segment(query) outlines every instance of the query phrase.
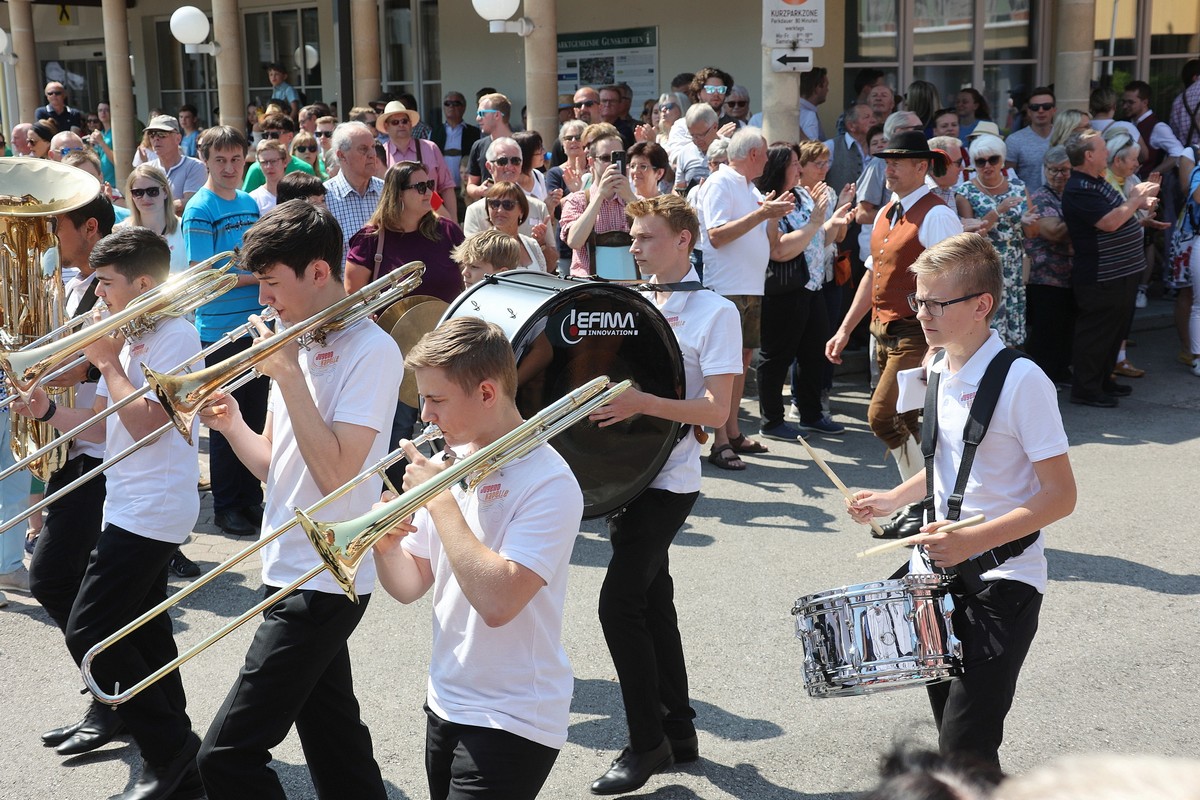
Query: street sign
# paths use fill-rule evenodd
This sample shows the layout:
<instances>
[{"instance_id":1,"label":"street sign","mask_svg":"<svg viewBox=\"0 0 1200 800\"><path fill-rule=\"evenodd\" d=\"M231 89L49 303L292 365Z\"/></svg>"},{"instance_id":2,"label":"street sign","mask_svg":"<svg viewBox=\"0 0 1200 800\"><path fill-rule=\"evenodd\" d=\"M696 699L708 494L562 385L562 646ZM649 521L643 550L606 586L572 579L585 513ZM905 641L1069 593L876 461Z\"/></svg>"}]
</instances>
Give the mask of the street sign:
<instances>
[{"instance_id":1,"label":"street sign","mask_svg":"<svg viewBox=\"0 0 1200 800\"><path fill-rule=\"evenodd\" d=\"M813 50L807 48L797 49L775 48L771 50L771 64L773 72L810 72L813 67Z\"/></svg>"},{"instance_id":2,"label":"street sign","mask_svg":"<svg viewBox=\"0 0 1200 800\"><path fill-rule=\"evenodd\" d=\"M763 46L770 48L783 48L787 49L824 47L825 41L825 0L763 0Z\"/></svg>"}]
</instances>

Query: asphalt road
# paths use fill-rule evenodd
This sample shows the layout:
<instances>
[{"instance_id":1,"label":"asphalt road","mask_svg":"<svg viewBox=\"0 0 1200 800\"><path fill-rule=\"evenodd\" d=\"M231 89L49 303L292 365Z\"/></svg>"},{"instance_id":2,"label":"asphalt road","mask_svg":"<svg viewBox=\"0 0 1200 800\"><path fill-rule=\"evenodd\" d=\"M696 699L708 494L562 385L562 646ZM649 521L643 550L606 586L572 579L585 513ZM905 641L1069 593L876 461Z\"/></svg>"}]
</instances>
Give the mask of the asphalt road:
<instances>
[{"instance_id":1,"label":"asphalt road","mask_svg":"<svg viewBox=\"0 0 1200 800\"><path fill-rule=\"evenodd\" d=\"M1080 491L1077 512L1049 529L1050 581L1039 632L1023 673L1001 757L1008 772L1021 772L1061 754L1100 751L1194 755L1200 748L1200 710L1191 645L1200 639L1200 566L1192 501L1200 487L1200 382L1174 362L1176 343L1172 331L1140 331L1130 357L1149 372L1115 411L1062 405ZM842 800L872 787L879 755L898 741L932 745L935 735L923 690L907 690L858 698L808 699L799 678L803 650L793 634L792 603L799 595L886 577L904 556L854 557L871 539L841 513L842 499L797 444L772 442L770 455L751 457L745 473L723 472L705 463L704 494L672 550L672 565L700 737L701 761L654 777L635 797L675 799ZM123 738L94 753L65 760L39 745L40 731L76 719L86 703L58 631L30 598L9 592L10 607L0 612L0 673L8 684L0 726L0 798L102 798L121 791L138 777L138 752ZM430 626L427 602L404 608L378 591L352 641L358 692L392 798L425 798L422 712ZM577 675L570 734L542 796L581 799L625 741L618 689L594 610L609 550L602 523L588 522L574 547L564 638ZM896 474L864 423L867 394L861 375L841 377L833 410L848 432L810 440L851 488L889 486ZM258 591L258 561L252 562L197 593L175 613L177 640L185 646L249 605ZM251 631L242 629L183 669L194 727L203 734L241 663ZM206 568L245 545L215 531L209 498L187 553ZM315 797L295 735L278 747L275 764L291 798ZM742 419L751 431L757 403L746 401Z\"/></svg>"}]
</instances>

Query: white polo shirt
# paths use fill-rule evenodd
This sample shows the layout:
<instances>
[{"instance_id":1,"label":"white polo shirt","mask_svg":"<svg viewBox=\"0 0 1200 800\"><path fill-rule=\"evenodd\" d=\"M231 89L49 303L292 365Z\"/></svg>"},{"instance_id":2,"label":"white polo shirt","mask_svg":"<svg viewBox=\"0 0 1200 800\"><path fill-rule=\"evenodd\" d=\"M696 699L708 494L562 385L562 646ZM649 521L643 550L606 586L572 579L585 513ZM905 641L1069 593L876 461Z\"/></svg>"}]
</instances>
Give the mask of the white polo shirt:
<instances>
[{"instance_id":1,"label":"white polo shirt","mask_svg":"<svg viewBox=\"0 0 1200 800\"><path fill-rule=\"evenodd\" d=\"M672 292L659 308L669 323L677 339L682 354L685 383L685 399L695 399L705 396L705 377L729 374L736 375L742 372L740 317L734 304L712 290ZM700 444L690 430L675 446L663 467L649 486L681 494L699 491L701 486ZM683 281L698 281L699 277L693 268ZM642 293L651 303L655 302L655 292Z\"/></svg>"},{"instance_id":2,"label":"white polo shirt","mask_svg":"<svg viewBox=\"0 0 1200 800\"><path fill-rule=\"evenodd\" d=\"M74 317L79 313L79 306L88 288L95 279L94 272L83 278L78 274L65 284L65 310L68 318ZM72 440L68 451L71 458L82 455L103 459L105 447L103 443L87 441L79 436ZM83 382L75 385L75 398L74 407L79 408L93 408L96 394L97 383Z\"/></svg>"},{"instance_id":3,"label":"white polo shirt","mask_svg":"<svg viewBox=\"0 0 1200 800\"><path fill-rule=\"evenodd\" d=\"M387 452L402 372L402 358L397 344L373 322L364 320L329 336L325 344L300 349L300 365L311 394L326 425L341 422L369 428L378 432L368 453L356 472L381 459ZM294 518L293 508L307 509L326 494L317 487L300 452L286 405L277 384L272 383L268 404L271 420L272 450L265 491L264 531L271 532ZM284 587L318 565L320 559L301 528L296 526L262 549L262 581L269 586ZM343 521L368 512L380 496L383 480L374 476L314 515L321 521ZM356 575L355 588L360 595L372 592L375 580L374 558L369 551ZM344 594L327 571L300 587L332 594Z\"/></svg>"},{"instance_id":4,"label":"white polo shirt","mask_svg":"<svg viewBox=\"0 0 1200 800\"><path fill-rule=\"evenodd\" d=\"M1053 383L1031 359L1020 358L1011 366L987 432L977 450L964 494L961 519L982 513L991 521L1028 501L1041 488L1032 464L1067 453L1068 445ZM930 368L941 373L938 397L938 436L934 462L934 483L936 519L946 519L948 497L952 493L964 447L962 436L970 408L989 362L1005 347L994 329L986 342L957 373L950 375L946 358L939 359ZM1044 594L1048 577L1043 534L1022 554L983 574L983 581L1006 579L1027 583ZM909 562L912 573L933 571L919 548L914 548Z\"/></svg>"},{"instance_id":5,"label":"white polo shirt","mask_svg":"<svg viewBox=\"0 0 1200 800\"><path fill-rule=\"evenodd\" d=\"M701 231L701 241L704 254L704 284L722 296L742 295L759 296L763 294L765 275L770 249L765 220L742 235L718 248L712 246L707 232L744 217L760 208L762 197L753 184L729 165L724 164L707 179L701 199L701 217L706 222Z\"/></svg>"}]
</instances>

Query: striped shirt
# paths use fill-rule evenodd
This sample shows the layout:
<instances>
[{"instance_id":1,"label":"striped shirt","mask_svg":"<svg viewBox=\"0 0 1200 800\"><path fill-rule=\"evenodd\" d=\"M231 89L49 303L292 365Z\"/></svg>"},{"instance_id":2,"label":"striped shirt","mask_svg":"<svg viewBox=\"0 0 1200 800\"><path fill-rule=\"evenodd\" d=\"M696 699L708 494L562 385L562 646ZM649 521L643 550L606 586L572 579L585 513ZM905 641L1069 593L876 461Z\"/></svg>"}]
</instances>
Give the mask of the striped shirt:
<instances>
[{"instance_id":1,"label":"striped shirt","mask_svg":"<svg viewBox=\"0 0 1200 800\"><path fill-rule=\"evenodd\" d=\"M350 238L364 227L380 202L383 180L372 176L365 192L361 194L352 188L342 172L325 183L327 192L325 200L326 206L337 220L342 228L343 242L343 253L347 249Z\"/></svg>"},{"instance_id":2,"label":"striped shirt","mask_svg":"<svg viewBox=\"0 0 1200 800\"><path fill-rule=\"evenodd\" d=\"M1072 285L1089 284L1116 279L1141 272L1145 266L1145 259L1142 228L1134 214L1113 232L1102 231L1095 226L1105 215L1124 204L1125 198L1103 177L1094 177L1077 170L1073 170L1064 190L1062 200L1062 212L1074 250L1072 274Z\"/></svg>"}]
</instances>

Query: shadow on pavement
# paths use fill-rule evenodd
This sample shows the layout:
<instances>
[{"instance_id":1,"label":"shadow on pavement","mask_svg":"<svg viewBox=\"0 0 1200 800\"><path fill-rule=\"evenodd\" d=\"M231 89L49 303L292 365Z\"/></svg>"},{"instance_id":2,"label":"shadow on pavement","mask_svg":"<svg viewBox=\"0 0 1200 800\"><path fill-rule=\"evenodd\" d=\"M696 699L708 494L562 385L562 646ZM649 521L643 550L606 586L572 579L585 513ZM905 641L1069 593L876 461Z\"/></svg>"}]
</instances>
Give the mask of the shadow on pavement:
<instances>
[{"instance_id":1,"label":"shadow on pavement","mask_svg":"<svg viewBox=\"0 0 1200 800\"><path fill-rule=\"evenodd\" d=\"M1176 574L1125 559L1109 556L1080 553L1047 548L1048 571L1050 580L1098 582L1142 588L1165 594L1178 595L1200 595L1200 575Z\"/></svg>"}]
</instances>

